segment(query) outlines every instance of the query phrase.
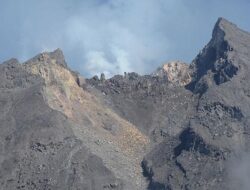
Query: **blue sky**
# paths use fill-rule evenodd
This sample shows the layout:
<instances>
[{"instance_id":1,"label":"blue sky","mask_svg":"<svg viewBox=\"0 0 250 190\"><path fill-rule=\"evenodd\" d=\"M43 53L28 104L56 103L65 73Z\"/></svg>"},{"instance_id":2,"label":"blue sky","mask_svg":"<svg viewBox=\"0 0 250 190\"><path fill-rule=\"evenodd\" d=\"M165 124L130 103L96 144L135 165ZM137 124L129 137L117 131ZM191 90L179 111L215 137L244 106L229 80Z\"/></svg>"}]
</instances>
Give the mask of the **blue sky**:
<instances>
[{"instance_id":1,"label":"blue sky","mask_svg":"<svg viewBox=\"0 0 250 190\"><path fill-rule=\"evenodd\" d=\"M83 75L87 77L103 72L110 76L116 74L125 72L135 71L141 74L150 73L159 66L168 61L175 60L180 60L190 63L196 55L210 39L213 27L218 17L224 17L233 22L243 29L250 31L249 12L250 4L249 0L132 0L38 0L0 0L0 63L12 57L16 57L22 62L43 51L51 51L57 48L61 48L64 52L68 64L73 70L77 70Z\"/></svg>"}]
</instances>

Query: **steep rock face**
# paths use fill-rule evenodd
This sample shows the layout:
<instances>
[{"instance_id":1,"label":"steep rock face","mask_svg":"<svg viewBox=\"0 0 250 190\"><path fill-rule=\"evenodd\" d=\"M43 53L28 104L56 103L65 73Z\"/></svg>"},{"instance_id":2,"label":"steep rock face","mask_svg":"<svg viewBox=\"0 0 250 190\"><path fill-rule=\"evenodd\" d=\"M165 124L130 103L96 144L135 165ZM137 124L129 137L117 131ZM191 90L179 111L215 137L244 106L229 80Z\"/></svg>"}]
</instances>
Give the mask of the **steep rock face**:
<instances>
[{"instance_id":1,"label":"steep rock face","mask_svg":"<svg viewBox=\"0 0 250 190\"><path fill-rule=\"evenodd\" d=\"M215 84L219 85L228 81L232 79L236 75L239 70L244 71L244 69L248 68L249 57L248 53L249 47L249 33L246 32L240 29L234 24L231 23L223 18L219 18L214 28L212 38L211 40L199 54L195 59L191 65L191 69L193 70L192 82L187 87L196 93L202 93L206 91L206 89Z\"/></svg>"},{"instance_id":2,"label":"steep rock face","mask_svg":"<svg viewBox=\"0 0 250 190\"><path fill-rule=\"evenodd\" d=\"M213 33L213 37L212 39L205 49L215 48L216 53L216 57L215 61L207 60L202 61L201 57L206 57L206 54L198 55L191 67L194 66L194 70L199 73L203 73L199 79L197 74L193 81L197 81L195 85L194 92L199 94L199 103L197 106L196 120L198 118L200 124L205 126L213 136L228 136L227 143L228 146L245 143L245 137L241 135L248 122L247 119L249 115L249 97L246 92L250 87L248 83L249 77L248 73L250 64L250 58L249 54L250 50L250 34L240 29L235 25L224 19L220 18L216 24ZM204 73L199 69L206 68L202 65L210 65L211 69L207 69ZM205 85L207 89L199 88Z\"/></svg>"},{"instance_id":3,"label":"steep rock face","mask_svg":"<svg viewBox=\"0 0 250 190\"><path fill-rule=\"evenodd\" d=\"M249 77L248 73L249 71L250 58L249 54L250 50L250 34L240 29L235 25L224 19L220 18L217 22L214 29L212 39L208 44L195 59L190 67L192 74L192 82L185 87L197 95L197 101L196 110L185 129L176 137L171 137L155 147L145 158L142 165L150 182L149 189L234 189L236 184L246 185L240 180L232 179L232 169L230 165L231 160L238 160L241 156L240 152L249 152L249 120L250 100L247 92L250 87L248 83Z\"/></svg>"},{"instance_id":4,"label":"steep rock face","mask_svg":"<svg viewBox=\"0 0 250 190\"><path fill-rule=\"evenodd\" d=\"M93 96L80 87L77 74L69 70L63 60L59 50L51 53L42 53L23 64L19 64L16 60L11 60L0 65L1 91L1 115L0 156L0 177L1 189L77 189L81 188L86 189L138 189L145 188L146 182L143 178L140 164L143 154L144 148L148 142L147 138L133 125L120 117L107 107L103 105Z\"/></svg>"},{"instance_id":5,"label":"steep rock face","mask_svg":"<svg viewBox=\"0 0 250 190\"><path fill-rule=\"evenodd\" d=\"M100 189L104 185L109 185L114 183L118 185L122 183L104 166L101 159L94 155L86 149L82 142L75 137L71 128L74 125L64 115L50 108L44 100L44 93L42 87L44 83L41 77L28 73L19 63L10 61L0 65L1 81L1 89L0 98L1 102L0 111L1 131L0 140L1 144L0 149L0 189L66 189L70 188L75 189L82 185L86 189ZM101 179L97 176L106 176ZM80 168L84 166L85 170Z\"/></svg>"}]
</instances>

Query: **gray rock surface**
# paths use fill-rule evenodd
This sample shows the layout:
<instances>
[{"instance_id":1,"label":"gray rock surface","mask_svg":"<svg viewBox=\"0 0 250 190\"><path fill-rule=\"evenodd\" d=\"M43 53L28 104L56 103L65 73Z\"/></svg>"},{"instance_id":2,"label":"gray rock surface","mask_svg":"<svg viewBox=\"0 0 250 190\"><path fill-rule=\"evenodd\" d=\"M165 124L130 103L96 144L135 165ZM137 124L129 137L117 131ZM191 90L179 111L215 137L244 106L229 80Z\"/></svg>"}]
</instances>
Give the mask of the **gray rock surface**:
<instances>
[{"instance_id":1,"label":"gray rock surface","mask_svg":"<svg viewBox=\"0 0 250 190\"><path fill-rule=\"evenodd\" d=\"M0 131L0 190L29 189L87 189L91 190L110 189L123 189L123 182L114 175L104 164L101 158L93 154L73 132L74 123L68 119L65 115L60 112L50 108L45 99L46 95L44 91L45 82L41 76L29 73L23 65L19 64L17 60L12 59L0 65Z\"/></svg>"},{"instance_id":2,"label":"gray rock surface","mask_svg":"<svg viewBox=\"0 0 250 190\"><path fill-rule=\"evenodd\" d=\"M135 73L129 73L123 76L121 75L114 76L114 77L103 82L95 79L91 79L87 80L87 83L96 88L89 88L89 90L101 99L118 114L122 117L131 122L141 130L145 134L149 136L153 142L160 142L167 134L176 135L188 124L187 122L192 114L195 110L194 104L195 100L191 92L182 87L174 85L168 79L165 75L160 76L150 75L141 76ZM182 114L175 114L178 112Z\"/></svg>"},{"instance_id":3,"label":"gray rock surface","mask_svg":"<svg viewBox=\"0 0 250 190\"><path fill-rule=\"evenodd\" d=\"M233 182L241 184L232 180L230 161L241 157L242 152L249 152L249 128L249 96L248 92L250 88L249 82L250 48L250 34L238 28L233 24L223 18L219 18L213 31L212 39L198 55L188 69L183 63L173 62L158 69L152 75L140 76L135 73L129 73L123 76L116 76L103 83L92 79L87 81L105 94L103 98L122 117L130 121L151 138L151 149L142 162L142 167L144 171L144 176L148 178L149 184L148 189L152 190L165 189L235 189ZM184 78L190 80L184 88L180 81ZM187 72L189 77L183 77ZM177 70L182 67L182 72Z\"/></svg>"},{"instance_id":4,"label":"gray rock surface","mask_svg":"<svg viewBox=\"0 0 250 190\"><path fill-rule=\"evenodd\" d=\"M171 190L182 189L187 190L214 189L249 189L248 176L244 169L250 167L247 161L249 157L250 93L249 75L250 69L250 34L240 29L235 25L220 17L215 26L211 40L198 55L190 65L178 61L165 64L150 75L141 76L136 73L127 73L107 79L102 75L100 79L96 76L90 79L86 79L68 68L61 50L39 54L22 65L15 58L0 64L0 189L6 190L21 189L44 189L123 190Z\"/></svg>"},{"instance_id":5,"label":"gray rock surface","mask_svg":"<svg viewBox=\"0 0 250 190\"><path fill-rule=\"evenodd\" d=\"M240 164L242 153L249 154L249 112L250 101L248 93L250 87L249 83L250 49L250 34L240 29L235 25L224 19L220 18L217 22L214 29L212 39L208 44L194 60L190 67L193 71L192 78L192 82L185 87L193 92L197 99L196 110L185 129L176 137L170 137L157 146L145 158L142 164L150 181L150 189L235 189L235 184L238 184L237 188L246 187L249 189L249 182L246 186L241 180L232 179L232 169L230 164L231 160L235 160Z\"/></svg>"}]
</instances>

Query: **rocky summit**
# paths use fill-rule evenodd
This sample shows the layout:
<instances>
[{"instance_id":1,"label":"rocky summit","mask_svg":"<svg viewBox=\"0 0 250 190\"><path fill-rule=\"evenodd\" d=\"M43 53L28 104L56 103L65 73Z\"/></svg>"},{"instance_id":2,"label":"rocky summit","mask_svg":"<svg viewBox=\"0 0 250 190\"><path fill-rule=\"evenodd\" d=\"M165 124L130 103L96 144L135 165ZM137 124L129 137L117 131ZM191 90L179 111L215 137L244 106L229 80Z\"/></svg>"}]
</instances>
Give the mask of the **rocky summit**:
<instances>
[{"instance_id":1,"label":"rocky summit","mask_svg":"<svg viewBox=\"0 0 250 190\"><path fill-rule=\"evenodd\" d=\"M250 140L250 33L241 30L234 24L220 17L214 27L211 40L189 65L180 61L173 61L165 64L148 75L140 75L136 73L125 73L108 79L102 74L100 78L96 76L88 79L73 71L68 67L61 50L57 49L53 52L44 52L23 63L19 63L17 59L11 59L0 64L0 190L12 190L16 189L25 190L112 190L193 190L250 189L249 174Z\"/></svg>"}]
</instances>

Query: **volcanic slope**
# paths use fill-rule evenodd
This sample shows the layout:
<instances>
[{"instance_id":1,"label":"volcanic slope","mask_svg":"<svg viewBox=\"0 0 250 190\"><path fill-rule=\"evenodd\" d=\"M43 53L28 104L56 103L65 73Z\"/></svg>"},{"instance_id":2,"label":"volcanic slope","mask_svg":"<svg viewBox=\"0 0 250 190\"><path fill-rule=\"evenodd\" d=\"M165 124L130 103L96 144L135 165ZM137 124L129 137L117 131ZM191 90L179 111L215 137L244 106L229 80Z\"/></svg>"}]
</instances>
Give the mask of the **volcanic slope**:
<instances>
[{"instance_id":1,"label":"volcanic slope","mask_svg":"<svg viewBox=\"0 0 250 190\"><path fill-rule=\"evenodd\" d=\"M79 81L83 81L81 77L67 67L62 53L59 49L53 52L40 54L23 64L14 59L9 60L0 65L0 104L1 133L0 138L0 189L90 189L141 189L146 187L146 181L141 174L142 170L140 164L146 146L149 142L148 137L141 133L134 125L120 117L110 109L102 104L92 95L79 86Z\"/></svg>"},{"instance_id":2,"label":"volcanic slope","mask_svg":"<svg viewBox=\"0 0 250 190\"><path fill-rule=\"evenodd\" d=\"M249 93L250 87L249 82L250 78L249 74L250 70L250 34L240 29L234 24L222 18L220 18L216 23L211 40L194 60L190 67L192 81L186 85L186 89L190 90L196 99L195 111L191 118L187 121L188 125L176 136L171 136L163 141L152 150L144 159L142 163L145 173L150 181L149 188L153 190L164 189L183 189L187 190L204 189L237 189L241 187L248 190L250 185L246 183L243 171L237 168L244 167L248 167L247 164L241 166L241 160L245 160L243 156L249 154L249 128L250 98ZM234 169L233 165L237 165Z\"/></svg>"},{"instance_id":3,"label":"volcanic slope","mask_svg":"<svg viewBox=\"0 0 250 190\"><path fill-rule=\"evenodd\" d=\"M236 189L240 186L244 187L243 181L232 176L231 162L241 160L242 156L249 152L249 140L250 86L248 82L250 78L250 34L240 29L234 24L223 18L219 18L214 28L211 40L198 55L190 65L179 61L173 61L165 64L151 74L142 76L135 73L127 73L107 79L102 75L100 79L96 76L90 79L86 79L68 68L61 50L57 49L53 52L45 52L36 56L21 65L15 58L0 64L0 167L0 189L8 190L17 189L70 189L99 190L103 189L138 190L211 189Z\"/></svg>"}]
</instances>

